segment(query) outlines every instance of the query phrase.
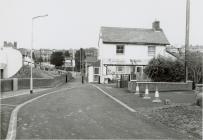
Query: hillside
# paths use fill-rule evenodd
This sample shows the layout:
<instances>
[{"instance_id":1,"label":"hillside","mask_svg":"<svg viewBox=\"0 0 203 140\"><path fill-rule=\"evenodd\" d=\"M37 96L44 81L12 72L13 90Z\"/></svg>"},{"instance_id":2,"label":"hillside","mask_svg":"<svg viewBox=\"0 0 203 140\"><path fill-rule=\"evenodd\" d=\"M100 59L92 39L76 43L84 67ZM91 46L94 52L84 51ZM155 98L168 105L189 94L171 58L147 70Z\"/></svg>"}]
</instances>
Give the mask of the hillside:
<instances>
[{"instance_id":1,"label":"hillside","mask_svg":"<svg viewBox=\"0 0 203 140\"><path fill-rule=\"evenodd\" d=\"M47 71L36 68L33 68L33 78L51 78L59 75L58 74L56 71ZM11 77L13 78L30 78L30 67L28 66L24 66L13 76Z\"/></svg>"}]
</instances>

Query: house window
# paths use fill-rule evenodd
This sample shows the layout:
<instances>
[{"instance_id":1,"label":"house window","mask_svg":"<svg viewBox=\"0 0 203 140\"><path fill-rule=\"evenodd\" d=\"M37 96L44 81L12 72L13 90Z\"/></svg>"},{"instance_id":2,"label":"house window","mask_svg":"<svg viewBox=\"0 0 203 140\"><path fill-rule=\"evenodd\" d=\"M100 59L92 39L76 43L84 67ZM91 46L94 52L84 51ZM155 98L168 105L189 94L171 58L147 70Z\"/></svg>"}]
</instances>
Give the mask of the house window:
<instances>
[{"instance_id":1,"label":"house window","mask_svg":"<svg viewBox=\"0 0 203 140\"><path fill-rule=\"evenodd\" d=\"M148 46L148 56L153 56L154 57L156 53L156 46Z\"/></svg>"},{"instance_id":2,"label":"house window","mask_svg":"<svg viewBox=\"0 0 203 140\"><path fill-rule=\"evenodd\" d=\"M94 74L99 74L99 68L94 68Z\"/></svg>"},{"instance_id":3,"label":"house window","mask_svg":"<svg viewBox=\"0 0 203 140\"><path fill-rule=\"evenodd\" d=\"M120 66L117 66L117 72L123 72L124 71L124 67Z\"/></svg>"},{"instance_id":4,"label":"house window","mask_svg":"<svg viewBox=\"0 0 203 140\"><path fill-rule=\"evenodd\" d=\"M137 72L141 72L141 67L137 67Z\"/></svg>"},{"instance_id":5,"label":"house window","mask_svg":"<svg viewBox=\"0 0 203 140\"><path fill-rule=\"evenodd\" d=\"M117 45L116 48L116 54L124 54L124 45Z\"/></svg>"}]
</instances>

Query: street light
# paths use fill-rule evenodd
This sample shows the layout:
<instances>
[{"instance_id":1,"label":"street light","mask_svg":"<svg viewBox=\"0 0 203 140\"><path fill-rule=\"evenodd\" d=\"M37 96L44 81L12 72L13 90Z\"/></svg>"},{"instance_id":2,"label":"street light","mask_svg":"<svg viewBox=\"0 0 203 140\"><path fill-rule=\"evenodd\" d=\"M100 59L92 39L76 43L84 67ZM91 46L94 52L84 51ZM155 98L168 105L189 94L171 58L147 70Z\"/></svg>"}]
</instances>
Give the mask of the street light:
<instances>
[{"instance_id":1,"label":"street light","mask_svg":"<svg viewBox=\"0 0 203 140\"><path fill-rule=\"evenodd\" d=\"M188 63L187 60L188 62L187 58L188 60L187 55L189 47L189 39L190 25L190 0L187 0L186 5L186 27L185 42L185 82L187 82L188 78Z\"/></svg>"},{"instance_id":2,"label":"street light","mask_svg":"<svg viewBox=\"0 0 203 140\"><path fill-rule=\"evenodd\" d=\"M48 14L44 15L37 16L32 18L32 27L31 40L31 71L30 84L30 94L34 93L33 92L33 82L32 69L32 55L33 51L32 53L33 47L33 43L34 39L33 38L34 32L33 28L34 30L34 20L40 18L42 18L48 16Z\"/></svg>"}]
</instances>

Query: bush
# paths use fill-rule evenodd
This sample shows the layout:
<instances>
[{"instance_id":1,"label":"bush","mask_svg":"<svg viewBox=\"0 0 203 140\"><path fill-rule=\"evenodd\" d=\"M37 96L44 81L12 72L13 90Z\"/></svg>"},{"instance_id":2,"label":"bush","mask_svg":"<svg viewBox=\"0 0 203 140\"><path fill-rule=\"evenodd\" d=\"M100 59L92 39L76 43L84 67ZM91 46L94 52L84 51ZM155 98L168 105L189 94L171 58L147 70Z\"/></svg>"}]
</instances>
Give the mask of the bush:
<instances>
[{"instance_id":1,"label":"bush","mask_svg":"<svg viewBox=\"0 0 203 140\"><path fill-rule=\"evenodd\" d=\"M179 82L184 80L184 65L182 61L177 60L175 61L171 59L163 57L164 56L158 56L158 58L154 58L150 61L148 66L146 67L144 71L147 76L153 80L151 81L160 82L160 81L167 82Z\"/></svg>"}]
</instances>

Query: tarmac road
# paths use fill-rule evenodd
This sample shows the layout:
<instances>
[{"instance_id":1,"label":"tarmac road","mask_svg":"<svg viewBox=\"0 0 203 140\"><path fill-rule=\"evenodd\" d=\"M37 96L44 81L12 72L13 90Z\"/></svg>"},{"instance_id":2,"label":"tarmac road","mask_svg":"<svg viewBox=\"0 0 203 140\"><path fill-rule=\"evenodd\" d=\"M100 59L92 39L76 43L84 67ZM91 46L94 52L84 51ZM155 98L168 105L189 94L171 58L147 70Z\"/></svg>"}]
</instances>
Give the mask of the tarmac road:
<instances>
[{"instance_id":1,"label":"tarmac road","mask_svg":"<svg viewBox=\"0 0 203 140\"><path fill-rule=\"evenodd\" d=\"M186 139L186 137L164 126L151 123L142 118L137 112L132 112L127 109L104 94L96 88L88 84L80 84L77 80L71 85L76 88L66 90L62 92L59 92L45 96L27 105L20 110L18 114L17 139L119 139L117 138L124 139L169 139L167 138L176 139Z\"/></svg>"}]
</instances>

